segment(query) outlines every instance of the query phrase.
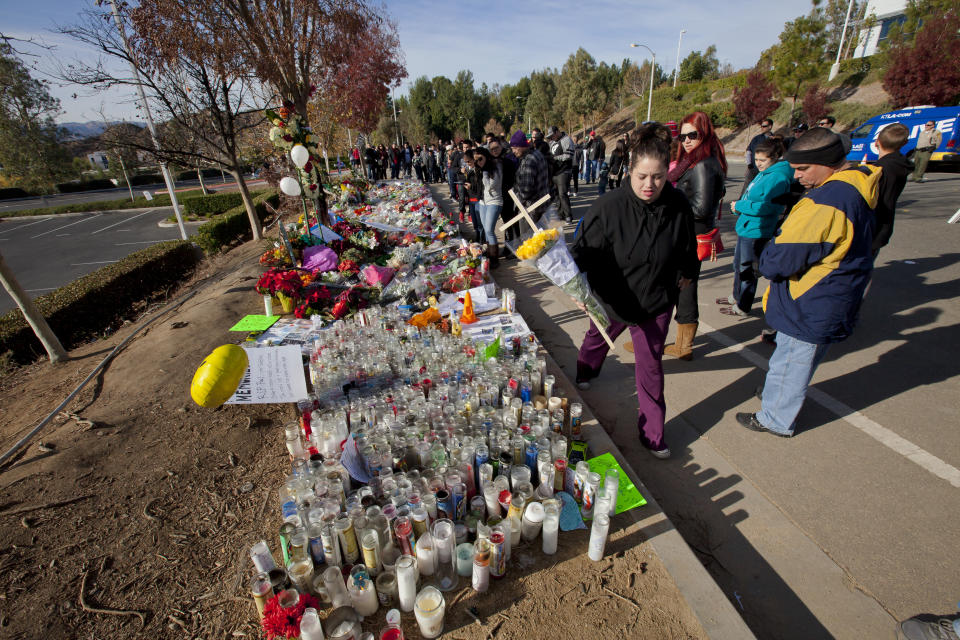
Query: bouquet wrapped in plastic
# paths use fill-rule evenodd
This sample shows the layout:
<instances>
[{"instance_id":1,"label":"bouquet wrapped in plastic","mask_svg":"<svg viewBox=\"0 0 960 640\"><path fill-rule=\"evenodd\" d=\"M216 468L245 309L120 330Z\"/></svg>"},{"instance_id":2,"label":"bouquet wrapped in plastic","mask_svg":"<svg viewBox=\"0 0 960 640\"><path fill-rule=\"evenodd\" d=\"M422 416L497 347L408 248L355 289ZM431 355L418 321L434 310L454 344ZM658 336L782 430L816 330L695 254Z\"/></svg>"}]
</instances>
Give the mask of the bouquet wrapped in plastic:
<instances>
[{"instance_id":1,"label":"bouquet wrapped in plastic","mask_svg":"<svg viewBox=\"0 0 960 640\"><path fill-rule=\"evenodd\" d=\"M610 324L609 317L601 304L593 294L586 279L586 275L580 272L563 237L562 229L557 226L549 226L544 228L525 232L519 239L506 244L515 253L518 259L534 265L550 281L583 305L596 326L604 331ZM541 219L541 224L556 224L548 215Z\"/></svg>"}]
</instances>

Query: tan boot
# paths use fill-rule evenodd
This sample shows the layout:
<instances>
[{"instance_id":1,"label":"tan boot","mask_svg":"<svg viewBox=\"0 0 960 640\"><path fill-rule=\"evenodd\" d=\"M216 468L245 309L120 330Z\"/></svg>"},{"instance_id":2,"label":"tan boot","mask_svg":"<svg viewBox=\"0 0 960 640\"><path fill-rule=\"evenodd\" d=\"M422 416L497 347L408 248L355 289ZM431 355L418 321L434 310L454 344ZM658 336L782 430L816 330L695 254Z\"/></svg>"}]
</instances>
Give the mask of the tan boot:
<instances>
[{"instance_id":1,"label":"tan boot","mask_svg":"<svg viewBox=\"0 0 960 640\"><path fill-rule=\"evenodd\" d=\"M684 324L678 324L676 342L665 347L664 354L672 356L687 361L692 360L692 344L698 328L698 323L686 323Z\"/></svg>"}]
</instances>

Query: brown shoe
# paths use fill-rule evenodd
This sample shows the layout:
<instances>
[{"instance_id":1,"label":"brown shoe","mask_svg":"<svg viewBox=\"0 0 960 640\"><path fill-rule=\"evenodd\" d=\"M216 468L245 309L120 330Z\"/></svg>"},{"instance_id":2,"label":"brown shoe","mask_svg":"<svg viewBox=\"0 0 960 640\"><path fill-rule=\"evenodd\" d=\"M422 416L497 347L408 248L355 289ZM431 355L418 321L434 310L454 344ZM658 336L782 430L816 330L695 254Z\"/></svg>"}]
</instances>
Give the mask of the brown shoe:
<instances>
[{"instance_id":1,"label":"brown shoe","mask_svg":"<svg viewBox=\"0 0 960 640\"><path fill-rule=\"evenodd\" d=\"M665 347L664 354L672 356L687 361L692 360L692 344L698 328L698 323L684 323L678 325L676 342Z\"/></svg>"}]
</instances>

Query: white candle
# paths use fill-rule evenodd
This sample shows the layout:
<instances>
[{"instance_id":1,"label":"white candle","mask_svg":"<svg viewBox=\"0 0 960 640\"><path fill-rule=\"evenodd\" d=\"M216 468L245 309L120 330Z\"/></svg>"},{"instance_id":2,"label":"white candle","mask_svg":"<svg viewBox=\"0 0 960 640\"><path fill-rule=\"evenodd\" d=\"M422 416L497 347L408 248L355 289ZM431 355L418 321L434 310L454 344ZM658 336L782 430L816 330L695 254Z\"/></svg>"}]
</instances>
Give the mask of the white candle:
<instances>
[{"instance_id":1,"label":"white candle","mask_svg":"<svg viewBox=\"0 0 960 640\"><path fill-rule=\"evenodd\" d=\"M350 604L350 597L348 593L339 567L331 566L323 574L323 581L332 604L334 608Z\"/></svg>"},{"instance_id":2,"label":"white candle","mask_svg":"<svg viewBox=\"0 0 960 640\"><path fill-rule=\"evenodd\" d=\"M527 507L524 513L522 521L522 536L523 540L528 541L534 540L540 532L544 517L544 510L542 504L538 502L531 502Z\"/></svg>"},{"instance_id":3,"label":"white candle","mask_svg":"<svg viewBox=\"0 0 960 640\"><path fill-rule=\"evenodd\" d=\"M307 608L302 616L300 626L300 636L301 640L324 640L324 635L321 622L319 619L316 609L312 608Z\"/></svg>"},{"instance_id":4,"label":"white candle","mask_svg":"<svg viewBox=\"0 0 960 640\"><path fill-rule=\"evenodd\" d=\"M472 581L472 586L475 591L482 593L487 591L489 587L490 576L489 569L489 563L483 563L476 561L473 562Z\"/></svg>"},{"instance_id":5,"label":"white candle","mask_svg":"<svg viewBox=\"0 0 960 640\"><path fill-rule=\"evenodd\" d=\"M508 518L507 521L510 527L510 541L511 547L515 547L520 544L522 527L520 518Z\"/></svg>"},{"instance_id":6,"label":"white candle","mask_svg":"<svg viewBox=\"0 0 960 640\"><path fill-rule=\"evenodd\" d=\"M602 559L609 528L609 516L605 513L596 513L592 525L588 549L588 557L594 561L598 561Z\"/></svg>"},{"instance_id":7,"label":"white candle","mask_svg":"<svg viewBox=\"0 0 960 640\"><path fill-rule=\"evenodd\" d=\"M359 588L351 585L350 594L352 605L360 616L369 616L375 614L379 607L379 602L373 581L368 579L365 582L364 586Z\"/></svg>"},{"instance_id":8,"label":"white candle","mask_svg":"<svg viewBox=\"0 0 960 640\"><path fill-rule=\"evenodd\" d=\"M270 294L264 294L263 297L265 308L265 315L269 317L273 316L273 312L272 297Z\"/></svg>"},{"instance_id":9,"label":"white candle","mask_svg":"<svg viewBox=\"0 0 960 640\"><path fill-rule=\"evenodd\" d=\"M542 550L544 554L549 555L555 554L557 550L559 523L559 509L555 504L544 508L545 513L543 523L543 529Z\"/></svg>"},{"instance_id":10,"label":"white candle","mask_svg":"<svg viewBox=\"0 0 960 640\"><path fill-rule=\"evenodd\" d=\"M559 397L553 396L548 398L547 409L551 414L555 411L561 408L562 404L562 399Z\"/></svg>"},{"instance_id":11,"label":"white candle","mask_svg":"<svg viewBox=\"0 0 960 640\"><path fill-rule=\"evenodd\" d=\"M433 540L431 534L425 532L416 542L416 553L418 570L421 576L431 576L435 573L436 558Z\"/></svg>"},{"instance_id":12,"label":"white candle","mask_svg":"<svg viewBox=\"0 0 960 640\"><path fill-rule=\"evenodd\" d=\"M413 556L407 555L402 555L396 564L397 579L398 587L398 597L401 610L405 612L413 611L416 599L416 593L417 573L416 560Z\"/></svg>"},{"instance_id":13,"label":"white candle","mask_svg":"<svg viewBox=\"0 0 960 640\"><path fill-rule=\"evenodd\" d=\"M443 630L445 607L445 601L441 592L433 586L426 586L416 597L415 616L420 627L421 635L425 638L431 639L440 636Z\"/></svg>"}]
</instances>

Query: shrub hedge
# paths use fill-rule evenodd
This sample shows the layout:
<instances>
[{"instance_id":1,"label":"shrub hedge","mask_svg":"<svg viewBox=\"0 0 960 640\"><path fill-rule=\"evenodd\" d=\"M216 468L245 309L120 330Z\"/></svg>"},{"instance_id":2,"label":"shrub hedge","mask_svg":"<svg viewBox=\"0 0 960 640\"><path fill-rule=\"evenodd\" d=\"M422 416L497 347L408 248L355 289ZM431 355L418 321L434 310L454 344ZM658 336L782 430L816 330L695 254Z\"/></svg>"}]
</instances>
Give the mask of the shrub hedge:
<instances>
[{"instance_id":1,"label":"shrub hedge","mask_svg":"<svg viewBox=\"0 0 960 640\"><path fill-rule=\"evenodd\" d=\"M200 255L189 241L178 241L160 243L132 254L117 262L101 268L35 300L38 307L63 345L69 349L119 323L135 303L153 300L192 273L199 261ZM25 365L46 353L18 308L0 316L0 356Z\"/></svg>"},{"instance_id":2,"label":"shrub hedge","mask_svg":"<svg viewBox=\"0 0 960 640\"><path fill-rule=\"evenodd\" d=\"M185 170L178 173L176 176L176 181L197 180L197 170ZM205 178L221 177L221 173L219 169L205 168L200 171Z\"/></svg>"},{"instance_id":3,"label":"shrub hedge","mask_svg":"<svg viewBox=\"0 0 960 640\"><path fill-rule=\"evenodd\" d=\"M218 193L207 195L198 195L185 198L182 198L183 210L187 215L208 216L219 214L243 204L242 203L242 197L238 190L234 192Z\"/></svg>"},{"instance_id":4,"label":"shrub hedge","mask_svg":"<svg viewBox=\"0 0 960 640\"><path fill-rule=\"evenodd\" d=\"M60 183L56 185L58 192L63 193L73 193L93 190L108 189L116 188L111 180L107 179L95 179L81 182L74 182Z\"/></svg>"},{"instance_id":5,"label":"shrub hedge","mask_svg":"<svg viewBox=\"0 0 960 640\"><path fill-rule=\"evenodd\" d=\"M6 212L2 213L2 217L19 217L45 215L53 215L65 213L119 210L125 209L170 206L170 198L166 192L159 192L154 194L152 200L148 200L141 195L136 197L132 202L129 198L93 202L79 203ZM201 190L191 190L178 193L178 202L182 203L183 199L202 194Z\"/></svg>"},{"instance_id":6,"label":"shrub hedge","mask_svg":"<svg viewBox=\"0 0 960 640\"><path fill-rule=\"evenodd\" d=\"M165 183L162 175L158 174L145 174L131 177L129 181L131 186L139 186Z\"/></svg>"},{"instance_id":7,"label":"shrub hedge","mask_svg":"<svg viewBox=\"0 0 960 640\"><path fill-rule=\"evenodd\" d=\"M195 241L208 254L216 253L235 241L252 237L249 221L245 207L240 205L212 218L206 223L199 227ZM279 194L264 192L253 198L255 209L261 224L269 215L265 205L267 203L276 208L279 202Z\"/></svg>"},{"instance_id":8,"label":"shrub hedge","mask_svg":"<svg viewBox=\"0 0 960 640\"><path fill-rule=\"evenodd\" d=\"M7 199L19 198L23 198L30 197L30 194L21 188L12 187L14 188L0 188L0 200Z\"/></svg>"}]
</instances>

